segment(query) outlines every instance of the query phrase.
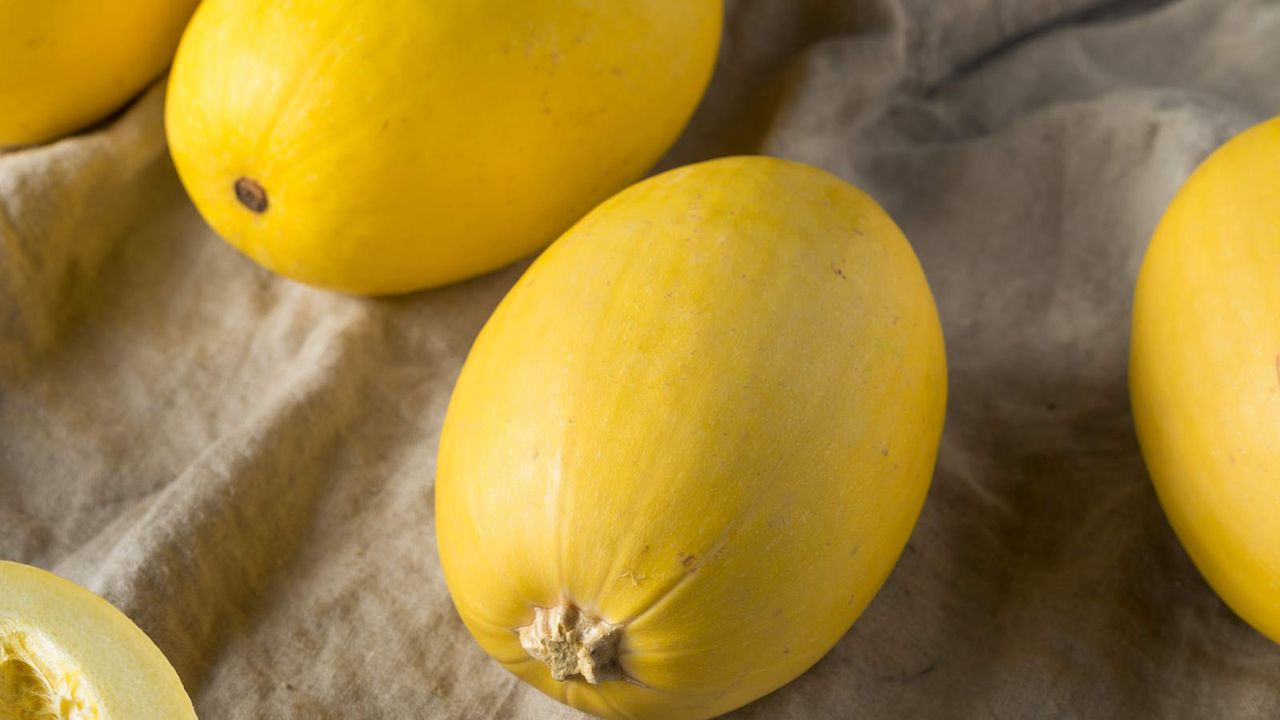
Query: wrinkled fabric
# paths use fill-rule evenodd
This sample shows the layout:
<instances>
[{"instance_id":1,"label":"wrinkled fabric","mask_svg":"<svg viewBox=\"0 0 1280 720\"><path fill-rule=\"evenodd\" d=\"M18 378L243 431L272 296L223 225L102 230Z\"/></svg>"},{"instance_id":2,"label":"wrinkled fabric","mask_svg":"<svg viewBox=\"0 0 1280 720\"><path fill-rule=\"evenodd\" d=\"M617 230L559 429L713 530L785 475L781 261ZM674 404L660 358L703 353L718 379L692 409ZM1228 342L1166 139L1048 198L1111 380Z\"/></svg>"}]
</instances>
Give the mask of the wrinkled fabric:
<instances>
[{"instance_id":1,"label":"wrinkled fabric","mask_svg":"<svg viewBox=\"0 0 1280 720\"><path fill-rule=\"evenodd\" d=\"M898 220L922 260L942 315L951 378L948 416L933 487L909 546L871 607L825 659L797 680L731 716L741 718L1280 717L1280 650L1231 614L1195 571L1159 509L1135 441L1126 388L1128 326L1134 277L1155 224L1183 180L1214 147L1280 109L1280 3L1266 0L742 0L729 3L720 63L704 104L661 168L727 154L766 153L822 166L867 190ZM439 428L453 382L477 330L528 261L466 283L391 299L360 299L313 289L272 276L217 239L186 199L164 147L162 82L113 121L49 145L0 154L0 556L51 569L102 594L137 622L170 658L204 718L574 718L582 716L523 685L483 655L452 609L435 554L432 489Z\"/></svg>"}]
</instances>

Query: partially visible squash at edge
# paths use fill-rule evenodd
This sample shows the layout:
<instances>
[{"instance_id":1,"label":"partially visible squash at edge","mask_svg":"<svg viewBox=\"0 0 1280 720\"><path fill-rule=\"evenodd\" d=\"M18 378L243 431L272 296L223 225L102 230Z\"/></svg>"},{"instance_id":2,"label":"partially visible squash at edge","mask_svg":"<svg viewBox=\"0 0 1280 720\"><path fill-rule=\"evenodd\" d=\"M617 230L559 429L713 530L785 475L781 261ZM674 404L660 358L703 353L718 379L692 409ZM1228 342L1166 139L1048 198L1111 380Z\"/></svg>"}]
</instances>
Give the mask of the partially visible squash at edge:
<instances>
[{"instance_id":1,"label":"partially visible squash at edge","mask_svg":"<svg viewBox=\"0 0 1280 720\"><path fill-rule=\"evenodd\" d=\"M108 3L101 0L0 0L0 147L46 142L84 128L109 115L160 75L173 58L180 35L197 4L196 0L126 0Z\"/></svg>"},{"instance_id":2,"label":"partially visible squash at edge","mask_svg":"<svg viewBox=\"0 0 1280 720\"><path fill-rule=\"evenodd\" d=\"M715 65L723 12L721 0L612 0L588 3L559 0L380 0L376 2L203 0L182 40L170 79L165 125L178 175L203 218L228 242L271 271L304 283L360 295L400 293L446 284L498 268L543 247L596 204L641 176L673 144L701 97Z\"/></svg>"},{"instance_id":3,"label":"partially visible squash at edge","mask_svg":"<svg viewBox=\"0 0 1280 720\"><path fill-rule=\"evenodd\" d=\"M540 257L502 302L475 342L453 393L442 434L436 483L436 527L445 577L460 615L481 646L512 672L551 696L591 713L616 718L706 718L745 704L796 677L826 653L871 601L908 540L928 488L943 422L947 378L941 329L924 273L900 229L867 195L821 170L772 158L727 158L674 170L631 187L591 212Z\"/></svg>"},{"instance_id":4,"label":"partially visible squash at edge","mask_svg":"<svg viewBox=\"0 0 1280 720\"><path fill-rule=\"evenodd\" d=\"M76 584L45 571L18 563L0 561L0 717L123 720L195 720L196 714L178 676L160 650L130 619L103 599Z\"/></svg>"},{"instance_id":5,"label":"partially visible squash at edge","mask_svg":"<svg viewBox=\"0 0 1280 720\"><path fill-rule=\"evenodd\" d=\"M1132 409L1142 451L1161 503L1177 535L1201 573L1234 611L1271 639L1280 642L1280 121L1279 117L1243 132L1212 154L1185 183L1161 221L1148 248L1137 283L1133 313L1130 377Z\"/></svg>"}]
</instances>

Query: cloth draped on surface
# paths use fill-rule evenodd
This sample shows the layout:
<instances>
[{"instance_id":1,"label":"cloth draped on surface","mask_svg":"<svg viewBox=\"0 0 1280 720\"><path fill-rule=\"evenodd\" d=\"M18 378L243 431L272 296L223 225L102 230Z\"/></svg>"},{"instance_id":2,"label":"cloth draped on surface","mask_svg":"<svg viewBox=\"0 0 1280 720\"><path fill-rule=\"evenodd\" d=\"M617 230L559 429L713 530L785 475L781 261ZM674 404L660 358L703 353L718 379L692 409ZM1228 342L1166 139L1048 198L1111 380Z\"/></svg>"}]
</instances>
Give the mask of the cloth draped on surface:
<instances>
[{"instance_id":1,"label":"cloth draped on surface","mask_svg":"<svg viewBox=\"0 0 1280 720\"><path fill-rule=\"evenodd\" d=\"M1232 615L1196 573L1163 517L1140 457L1128 409L1126 366L1131 288L1151 231L1181 182L1214 147L1280 108L1280 3L1268 0L741 0L729 3L720 63L704 104L661 168L726 154L765 153L817 164L862 187L885 206L911 239L934 289L947 338L950 390L947 424L931 493L908 548L870 609L825 659L793 683L732 715L743 718L1280 717L1280 650ZM166 154L160 83L116 118L74 138L0 155L0 556L52 569L100 593L134 619L171 659L204 718L572 718L581 716L523 685L482 654L453 611L436 559L431 491L438 434L453 380L477 331L527 262L455 286L391 299L354 298L299 286L258 268L215 237L185 197Z\"/></svg>"}]
</instances>

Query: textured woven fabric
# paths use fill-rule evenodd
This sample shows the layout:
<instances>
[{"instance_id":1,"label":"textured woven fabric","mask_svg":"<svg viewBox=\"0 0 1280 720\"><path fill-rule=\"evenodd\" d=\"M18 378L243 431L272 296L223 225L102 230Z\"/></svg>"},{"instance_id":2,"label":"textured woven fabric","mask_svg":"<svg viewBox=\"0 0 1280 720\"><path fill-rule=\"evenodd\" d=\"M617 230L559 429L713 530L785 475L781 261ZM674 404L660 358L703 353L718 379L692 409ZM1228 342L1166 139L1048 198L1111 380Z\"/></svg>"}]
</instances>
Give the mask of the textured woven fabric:
<instances>
[{"instance_id":1,"label":"textured woven fabric","mask_svg":"<svg viewBox=\"0 0 1280 720\"><path fill-rule=\"evenodd\" d=\"M1280 717L1280 650L1232 615L1196 573L1163 517L1141 462L1128 409L1126 369L1130 297L1146 241L1180 183L1214 146L1280 109L1280 4L1266 0L744 0L730 3L720 65L702 109L662 167L733 153L766 153L822 165L868 191L898 220L920 256L938 301L948 344L951 394L937 473L919 525L892 576L855 627L822 662L790 685L734 714L741 718ZM217 239L187 201L166 154L158 86L111 122L54 144L0 154L0 556L49 568L101 593L136 621L170 657L204 718L574 718L580 716L516 681L474 645L452 608L436 559L431 491L438 434L453 380L478 329L526 263L444 289L392 299L359 299L307 288L270 275Z\"/></svg>"}]
</instances>

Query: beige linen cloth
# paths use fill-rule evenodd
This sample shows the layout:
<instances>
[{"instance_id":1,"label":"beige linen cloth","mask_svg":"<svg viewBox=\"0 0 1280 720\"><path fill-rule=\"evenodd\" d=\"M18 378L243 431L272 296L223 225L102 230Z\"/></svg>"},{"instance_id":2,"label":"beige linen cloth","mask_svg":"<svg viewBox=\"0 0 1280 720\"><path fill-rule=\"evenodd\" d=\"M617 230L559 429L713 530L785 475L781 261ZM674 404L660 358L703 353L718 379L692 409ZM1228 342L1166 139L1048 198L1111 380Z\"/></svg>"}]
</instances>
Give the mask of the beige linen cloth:
<instances>
[{"instance_id":1,"label":"beige linen cloth","mask_svg":"<svg viewBox=\"0 0 1280 720\"><path fill-rule=\"evenodd\" d=\"M867 189L899 221L920 256L941 307L952 382L947 424L931 494L909 546L872 606L828 656L797 681L732 715L737 718L1272 718L1280 716L1280 650L1233 616L1199 577L1163 517L1141 462L1128 410L1126 364L1131 289L1148 237L1178 186L1205 155L1234 133L1280 110L1280 3L1273 0L745 0L729 3L721 61L707 99L664 167L730 153L769 153L822 166ZM517 681L475 646L451 606L435 554L432 493L436 441L453 380L477 331L526 263L447 288L391 299L360 299L319 291L274 277L220 242L187 201L166 155L159 86L111 122L61 142L0 155L0 556L47 567L101 593L136 621L173 661L203 718L580 718Z\"/></svg>"}]
</instances>

